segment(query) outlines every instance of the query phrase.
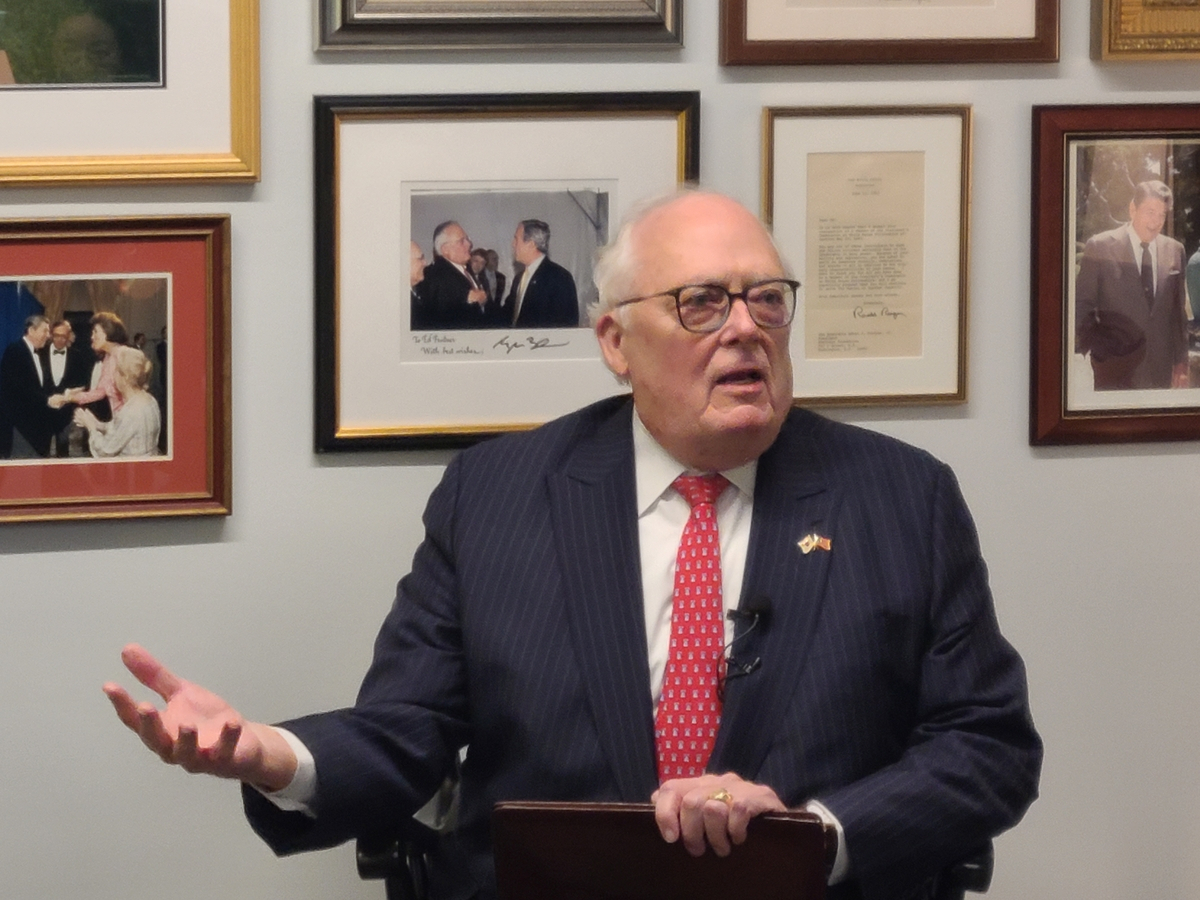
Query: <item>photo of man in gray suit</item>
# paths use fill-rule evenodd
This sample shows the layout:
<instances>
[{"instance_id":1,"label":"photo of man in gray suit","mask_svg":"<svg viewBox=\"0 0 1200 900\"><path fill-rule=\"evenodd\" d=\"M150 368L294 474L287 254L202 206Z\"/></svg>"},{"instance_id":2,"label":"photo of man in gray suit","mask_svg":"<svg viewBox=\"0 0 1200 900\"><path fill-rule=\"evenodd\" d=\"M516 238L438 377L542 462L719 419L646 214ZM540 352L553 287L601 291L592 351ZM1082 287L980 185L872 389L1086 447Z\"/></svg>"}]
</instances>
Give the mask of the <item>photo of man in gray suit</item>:
<instances>
[{"instance_id":1,"label":"photo of man in gray suit","mask_svg":"<svg viewBox=\"0 0 1200 900\"><path fill-rule=\"evenodd\" d=\"M1136 185L1129 206L1129 222L1091 237L1085 245L1075 285L1076 352L1090 356L1096 390L1184 388L1189 386L1184 248L1180 242L1162 233L1173 199L1171 188L1159 180L1147 180Z\"/></svg>"}]
</instances>

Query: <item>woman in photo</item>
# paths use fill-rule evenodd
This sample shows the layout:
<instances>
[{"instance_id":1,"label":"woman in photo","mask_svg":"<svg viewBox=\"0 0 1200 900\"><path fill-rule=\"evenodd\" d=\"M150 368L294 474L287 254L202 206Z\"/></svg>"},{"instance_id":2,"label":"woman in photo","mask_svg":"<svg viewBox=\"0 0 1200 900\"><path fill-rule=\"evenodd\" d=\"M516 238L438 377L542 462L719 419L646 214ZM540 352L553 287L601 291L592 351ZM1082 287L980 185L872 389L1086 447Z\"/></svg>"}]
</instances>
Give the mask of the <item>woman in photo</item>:
<instances>
[{"instance_id":1,"label":"woman in photo","mask_svg":"<svg viewBox=\"0 0 1200 900\"><path fill-rule=\"evenodd\" d=\"M146 389L152 364L139 349L126 346L119 346L110 351L107 358L113 358L114 385L124 399L110 422L102 422L86 408L77 409L74 415L74 422L88 431L88 445L93 458L123 457L145 457L158 455L158 442L161 423L158 403Z\"/></svg>"}]
</instances>

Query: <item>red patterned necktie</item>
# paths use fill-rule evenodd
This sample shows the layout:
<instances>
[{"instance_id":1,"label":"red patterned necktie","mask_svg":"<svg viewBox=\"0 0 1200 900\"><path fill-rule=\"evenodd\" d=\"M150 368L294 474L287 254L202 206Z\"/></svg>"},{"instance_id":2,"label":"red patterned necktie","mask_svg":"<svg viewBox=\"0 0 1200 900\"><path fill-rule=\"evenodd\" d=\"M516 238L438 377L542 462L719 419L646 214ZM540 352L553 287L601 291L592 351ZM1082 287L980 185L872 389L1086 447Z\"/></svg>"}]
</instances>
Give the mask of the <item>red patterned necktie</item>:
<instances>
[{"instance_id":1,"label":"red patterned necktie","mask_svg":"<svg viewBox=\"0 0 1200 900\"><path fill-rule=\"evenodd\" d=\"M692 510L681 537L676 563L669 651L655 724L659 780L703 775L712 750L720 721L721 703L718 693L718 683L723 660L724 638L720 555L715 503L729 482L719 474L699 476L680 476L672 485L688 502Z\"/></svg>"}]
</instances>

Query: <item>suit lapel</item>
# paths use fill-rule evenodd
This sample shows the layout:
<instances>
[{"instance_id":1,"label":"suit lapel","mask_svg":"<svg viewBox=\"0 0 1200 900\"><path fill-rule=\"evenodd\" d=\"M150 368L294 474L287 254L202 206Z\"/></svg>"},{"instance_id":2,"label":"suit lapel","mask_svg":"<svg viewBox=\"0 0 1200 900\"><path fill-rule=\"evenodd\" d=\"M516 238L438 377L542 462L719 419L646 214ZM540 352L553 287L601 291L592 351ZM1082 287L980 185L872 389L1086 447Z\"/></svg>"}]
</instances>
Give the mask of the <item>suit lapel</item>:
<instances>
[{"instance_id":1,"label":"suit lapel","mask_svg":"<svg viewBox=\"0 0 1200 900\"><path fill-rule=\"evenodd\" d=\"M643 802L657 786L651 699L649 694L648 662L636 524L636 500L631 429L631 404L627 403L601 425L592 439L583 442L557 475L551 476L549 487L559 562L563 573L573 643L587 681L588 698L603 749L610 762L622 800Z\"/></svg>"},{"instance_id":2,"label":"suit lapel","mask_svg":"<svg viewBox=\"0 0 1200 900\"><path fill-rule=\"evenodd\" d=\"M835 514L840 492L828 486L809 434L814 418L808 413L794 413L776 443L760 460L757 472L750 546L741 601L743 607L753 598L769 599L770 619L738 645L735 657L742 663L761 658L761 666L754 673L729 681L711 771L732 770L754 779L785 715L800 678L817 625L832 553L837 545ZM830 549L815 547L805 553L798 544L809 534L830 539Z\"/></svg>"}]
</instances>

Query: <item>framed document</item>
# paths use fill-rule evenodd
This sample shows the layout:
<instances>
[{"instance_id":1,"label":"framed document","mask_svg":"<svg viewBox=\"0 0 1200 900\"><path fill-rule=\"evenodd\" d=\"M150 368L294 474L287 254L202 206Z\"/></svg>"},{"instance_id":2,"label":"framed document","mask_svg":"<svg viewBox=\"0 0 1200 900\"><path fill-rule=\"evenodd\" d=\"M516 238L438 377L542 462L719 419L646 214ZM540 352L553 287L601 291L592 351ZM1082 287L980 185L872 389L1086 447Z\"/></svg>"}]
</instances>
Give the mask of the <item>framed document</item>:
<instances>
[{"instance_id":1,"label":"framed document","mask_svg":"<svg viewBox=\"0 0 1200 900\"><path fill-rule=\"evenodd\" d=\"M1094 34L1095 55L1104 60L1138 59L1200 59L1200 2L1196 0L1094 0L1096 15Z\"/></svg>"},{"instance_id":2,"label":"framed document","mask_svg":"<svg viewBox=\"0 0 1200 900\"><path fill-rule=\"evenodd\" d=\"M966 336L971 117L969 106L946 107L845 107L767 108L764 117L764 219L772 225L777 244L802 285L802 302L792 329L792 353L796 398L806 404L853 404L959 402L966 399Z\"/></svg>"},{"instance_id":3,"label":"framed document","mask_svg":"<svg viewBox=\"0 0 1200 900\"><path fill-rule=\"evenodd\" d=\"M84 519L230 514L229 216L190 216L0 221L0 330L4 335L0 411L0 521ZM45 392L39 406L21 391L23 373Z\"/></svg>"},{"instance_id":4,"label":"framed document","mask_svg":"<svg viewBox=\"0 0 1200 900\"><path fill-rule=\"evenodd\" d=\"M1034 211L1030 441L1034 445L1200 439L1200 200L1200 104L1175 105L1043 106L1033 108Z\"/></svg>"},{"instance_id":5,"label":"framed document","mask_svg":"<svg viewBox=\"0 0 1200 900\"><path fill-rule=\"evenodd\" d=\"M1042 62L1057 61L1059 50L1059 0L784 0L721 0L720 60L723 65L746 65L880 63Z\"/></svg>"},{"instance_id":6,"label":"framed document","mask_svg":"<svg viewBox=\"0 0 1200 900\"><path fill-rule=\"evenodd\" d=\"M374 449L462 445L506 431L531 427L623 389L603 365L587 312L597 295L592 281L593 256L634 201L670 190L698 176L698 93L664 93L317 97L316 102L316 445L318 450ZM538 232L547 249L537 271L557 285L534 310L523 277L527 229Z\"/></svg>"},{"instance_id":7,"label":"framed document","mask_svg":"<svg viewBox=\"0 0 1200 900\"><path fill-rule=\"evenodd\" d=\"M443 0L437 4L422 0L319 0L318 49L445 50L508 50L579 49L679 49L682 45L681 23L683 0L574 0L568 4L557 0L511 0L500 5L491 0Z\"/></svg>"},{"instance_id":8,"label":"framed document","mask_svg":"<svg viewBox=\"0 0 1200 900\"><path fill-rule=\"evenodd\" d=\"M258 0L230 0L223 4L173 4L165 16L166 0L124 0L95 4L96 12L66 14L53 1L13 4L0 18L0 117L5 137L0 163L0 185L40 185L64 183L253 182L260 176Z\"/></svg>"}]
</instances>

